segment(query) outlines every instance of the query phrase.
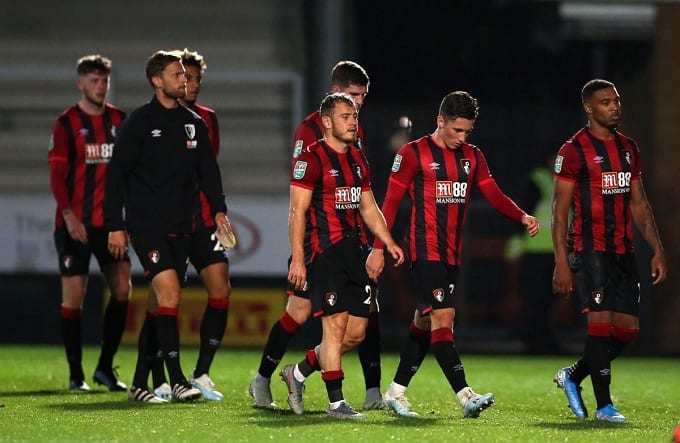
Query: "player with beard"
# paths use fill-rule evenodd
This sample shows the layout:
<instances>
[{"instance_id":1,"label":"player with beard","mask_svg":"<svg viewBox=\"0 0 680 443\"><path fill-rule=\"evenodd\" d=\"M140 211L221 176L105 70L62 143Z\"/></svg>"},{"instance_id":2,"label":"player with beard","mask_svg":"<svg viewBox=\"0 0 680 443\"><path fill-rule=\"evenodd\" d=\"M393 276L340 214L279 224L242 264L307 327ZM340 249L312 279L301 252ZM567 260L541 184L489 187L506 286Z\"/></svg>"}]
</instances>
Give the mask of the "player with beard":
<instances>
[{"instance_id":1,"label":"player with beard","mask_svg":"<svg viewBox=\"0 0 680 443\"><path fill-rule=\"evenodd\" d=\"M112 64L109 59L98 54L84 56L77 61L78 87L82 93L79 102L66 110L55 121L48 155L51 188L57 204L54 238L58 255L62 289L61 320L62 335L69 367L69 390L90 391L82 367L81 317L86 290L91 256L95 256L111 292L111 297L105 310L102 328L102 343L100 356L93 378L96 383L104 385L111 391L125 391L128 387L117 379L112 364L123 333L131 287L131 270L129 256L125 253L114 259L107 249L108 232L104 224L103 207L106 185L106 173L120 126L126 114L106 101Z\"/></svg>"},{"instance_id":2,"label":"player with beard","mask_svg":"<svg viewBox=\"0 0 680 443\"><path fill-rule=\"evenodd\" d=\"M151 101L134 111L124 125L108 171L107 196L105 203L105 215L110 232L108 247L114 256L121 257L127 249L128 235L147 277L156 295L158 307L157 334L149 334L149 328L142 328L139 339L140 357L149 355L142 347L161 348L172 388L172 400L187 401L201 397L201 391L193 387L187 380L180 365L179 336L177 316L182 284L184 283L188 256L190 252L198 188L204 193L209 203L211 215L215 224L227 224L226 211L219 169L216 161L206 125L200 116L178 103L186 91L186 75L179 56L168 51L158 51L148 59L146 69L147 78L156 93ZM149 361L139 357L129 396L130 400L157 403L165 402L149 391L147 384ZM158 343L155 347L146 338L150 335L157 335Z\"/></svg>"},{"instance_id":3,"label":"player with beard","mask_svg":"<svg viewBox=\"0 0 680 443\"><path fill-rule=\"evenodd\" d=\"M288 404L297 415L304 412L302 395L305 379L314 369L321 369L329 400L328 415L333 418L356 419L365 418L345 402L342 387L344 375L341 364L342 354L362 342L368 321L369 305L373 296L369 280L378 278L377 274L369 274L365 262L365 239L361 231L361 223L386 244L397 265L403 263L403 253L393 240L373 196L370 184L370 170L363 152L355 146L358 120L355 104L349 95L342 93L332 93L321 102L320 113L324 129L324 138L303 149L293 165L291 176L289 230L291 257L288 280L296 291L307 287L311 296L312 316L321 317L322 337L320 345L308 352L306 358L296 365L286 365L281 372L289 390Z\"/></svg>"},{"instance_id":4,"label":"player with beard","mask_svg":"<svg viewBox=\"0 0 680 443\"><path fill-rule=\"evenodd\" d=\"M296 290L288 283L288 301L285 311L277 322L272 326L267 342L263 351L259 368L249 387L249 391L254 400L256 407L271 408L275 406L270 389L271 377L282 358L293 335L310 317L312 308L310 294L305 290ZM381 376L379 318L376 283L371 281L372 293L377 296L372 298L365 338L358 347L358 353L364 376L366 393L363 409L379 409L384 407L380 387ZM336 63L331 74L331 93L343 92L351 96L359 112L369 91L370 80L366 72L358 63L346 60ZM293 162L299 156L303 149L324 137L324 127L318 110L306 117L296 130L294 140ZM357 122L356 147L363 150L362 141L364 137L363 127ZM366 238L366 230L362 227L362 236Z\"/></svg>"},{"instance_id":5,"label":"player with beard","mask_svg":"<svg viewBox=\"0 0 680 443\"><path fill-rule=\"evenodd\" d=\"M199 354L190 381L195 388L199 389L206 400L215 401L223 401L223 394L217 390L209 375L210 366L220 345L226 329L231 288L229 274L229 260L226 252L214 235L216 227L212 218L209 204L205 194L201 192L195 210L195 230L192 237L189 259L203 280L208 295L207 304L200 325L200 343ZM180 99L180 103L198 114L205 121L215 157L219 156L220 146L220 134L217 116L214 110L196 103L202 84L202 78L207 66L202 55L186 49L173 51L179 56L185 69L186 85L185 95ZM171 399L171 387L166 380L162 356L155 356L152 369L154 394L160 398ZM150 323L149 327L154 328L157 315L155 308L155 294L150 286L146 322Z\"/></svg>"},{"instance_id":6,"label":"player with beard","mask_svg":"<svg viewBox=\"0 0 680 443\"><path fill-rule=\"evenodd\" d=\"M599 78L585 84L582 90L582 105L588 119L588 125L576 133L559 149L554 166L555 183L554 188L552 234L555 258L553 278L553 292L566 296L572 293L575 284L589 324L584 354L576 363L557 372L555 381L564 391L571 410L578 419L587 418L587 411L581 396L581 382L590 374L597 405L595 419L613 422L624 422L625 418L613 404L610 393L611 363L639 333L639 278L633 248L633 222L653 252L649 269L654 286L665 280L667 273L666 257L650 205L645 194L641 176L641 157L637 143L617 131L621 115L621 99L613 83ZM569 225L570 207L573 218Z\"/></svg>"}]
</instances>

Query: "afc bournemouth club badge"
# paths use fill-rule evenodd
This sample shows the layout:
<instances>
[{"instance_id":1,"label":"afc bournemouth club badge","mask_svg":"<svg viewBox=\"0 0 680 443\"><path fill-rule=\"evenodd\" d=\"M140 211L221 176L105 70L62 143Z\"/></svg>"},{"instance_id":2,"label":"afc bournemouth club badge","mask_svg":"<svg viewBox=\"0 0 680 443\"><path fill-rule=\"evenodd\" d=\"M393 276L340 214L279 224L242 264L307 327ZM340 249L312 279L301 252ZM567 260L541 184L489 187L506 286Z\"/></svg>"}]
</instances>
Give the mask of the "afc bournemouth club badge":
<instances>
[{"instance_id":1,"label":"afc bournemouth club badge","mask_svg":"<svg viewBox=\"0 0 680 443\"><path fill-rule=\"evenodd\" d=\"M337 300L337 294L334 292L330 292L325 295L326 302L329 306L333 306L336 304Z\"/></svg>"},{"instance_id":2,"label":"afc bournemouth club badge","mask_svg":"<svg viewBox=\"0 0 680 443\"><path fill-rule=\"evenodd\" d=\"M604 298L604 295L602 291L595 291L593 292L592 292L591 296L595 304L599 305L603 302Z\"/></svg>"},{"instance_id":3,"label":"afc bournemouth club badge","mask_svg":"<svg viewBox=\"0 0 680 443\"><path fill-rule=\"evenodd\" d=\"M433 295L435 299L439 302L442 302L444 298L444 292L442 288L438 288L434 290L433 291Z\"/></svg>"},{"instance_id":4,"label":"afc bournemouth club badge","mask_svg":"<svg viewBox=\"0 0 680 443\"><path fill-rule=\"evenodd\" d=\"M158 250L153 250L148 253L148 256L152 263L156 264L159 262L160 258L160 254Z\"/></svg>"}]
</instances>

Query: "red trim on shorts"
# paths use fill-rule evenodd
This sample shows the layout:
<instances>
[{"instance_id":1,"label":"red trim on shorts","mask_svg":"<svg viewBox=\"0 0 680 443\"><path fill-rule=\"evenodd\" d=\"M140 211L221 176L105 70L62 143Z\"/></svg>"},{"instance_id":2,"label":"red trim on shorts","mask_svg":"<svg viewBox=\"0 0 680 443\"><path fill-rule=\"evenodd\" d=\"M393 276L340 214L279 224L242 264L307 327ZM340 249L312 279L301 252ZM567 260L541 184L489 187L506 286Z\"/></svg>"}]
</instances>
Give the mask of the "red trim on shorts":
<instances>
[{"instance_id":1,"label":"red trim on shorts","mask_svg":"<svg viewBox=\"0 0 680 443\"><path fill-rule=\"evenodd\" d=\"M412 321L409 326L409 334L416 337L417 338L423 340L430 340L431 334L429 330L424 330L417 328L414 322Z\"/></svg>"},{"instance_id":2,"label":"red trim on shorts","mask_svg":"<svg viewBox=\"0 0 680 443\"><path fill-rule=\"evenodd\" d=\"M322 378L325 382L332 381L343 380L344 378L344 374L343 370L338 370L334 371L326 371L322 373Z\"/></svg>"},{"instance_id":3,"label":"red trim on shorts","mask_svg":"<svg viewBox=\"0 0 680 443\"><path fill-rule=\"evenodd\" d=\"M313 317L316 318L323 316L325 313L325 311L324 310L320 310L313 313Z\"/></svg>"},{"instance_id":4,"label":"red trim on shorts","mask_svg":"<svg viewBox=\"0 0 680 443\"><path fill-rule=\"evenodd\" d=\"M432 331L431 336L431 344L439 342L449 342L453 343L454 339L453 332L451 328L439 328Z\"/></svg>"},{"instance_id":5,"label":"red trim on shorts","mask_svg":"<svg viewBox=\"0 0 680 443\"><path fill-rule=\"evenodd\" d=\"M622 342L627 343L631 342L639 333L639 328L624 328L613 326L611 330L611 336L616 339Z\"/></svg>"},{"instance_id":6,"label":"red trim on shorts","mask_svg":"<svg viewBox=\"0 0 680 443\"><path fill-rule=\"evenodd\" d=\"M81 317L82 311L82 310L78 308L74 309L75 308L69 308L62 306L61 307L61 318L64 319L76 319Z\"/></svg>"},{"instance_id":7,"label":"red trim on shorts","mask_svg":"<svg viewBox=\"0 0 680 443\"><path fill-rule=\"evenodd\" d=\"M178 314L178 308L163 307L159 307L158 310L158 314L159 316L163 315L168 316L175 316L175 318Z\"/></svg>"},{"instance_id":8,"label":"red trim on shorts","mask_svg":"<svg viewBox=\"0 0 680 443\"><path fill-rule=\"evenodd\" d=\"M230 302L230 298L228 297L218 298L208 297L207 302L207 304L211 307L215 309L222 310L226 310L228 307Z\"/></svg>"},{"instance_id":9,"label":"red trim on shorts","mask_svg":"<svg viewBox=\"0 0 680 443\"><path fill-rule=\"evenodd\" d=\"M285 331L291 334L295 332L301 325L296 322L288 313L289 312L284 312L280 317L279 321L281 325Z\"/></svg>"},{"instance_id":10,"label":"red trim on shorts","mask_svg":"<svg viewBox=\"0 0 680 443\"><path fill-rule=\"evenodd\" d=\"M609 337L611 332L612 326L610 323L590 323L588 326L588 336L605 337Z\"/></svg>"}]
</instances>

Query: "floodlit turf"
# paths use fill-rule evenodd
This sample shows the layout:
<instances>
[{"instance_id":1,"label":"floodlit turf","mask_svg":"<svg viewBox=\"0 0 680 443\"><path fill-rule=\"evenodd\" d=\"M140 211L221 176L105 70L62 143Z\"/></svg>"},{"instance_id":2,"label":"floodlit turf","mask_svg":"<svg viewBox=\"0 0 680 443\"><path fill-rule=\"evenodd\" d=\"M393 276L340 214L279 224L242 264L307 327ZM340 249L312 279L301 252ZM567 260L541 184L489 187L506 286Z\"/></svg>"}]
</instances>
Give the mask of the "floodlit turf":
<instances>
[{"instance_id":1,"label":"floodlit turf","mask_svg":"<svg viewBox=\"0 0 680 443\"><path fill-rule=\"evenodd\" d=\"M254 409L246 388L259 363L259 351L221 350L216 357L211 375L218 388L226 395L222 403L200 401L189 404L143 405L129 401L125 393L111 393L87 380L93 388L93 393L70 393L67 389L67 368L62 347L2 345L0 353L0 441L98 441L283 442L331 441L348 443L393 441L419 442L669 442L674 427L680 422L680 359L638 359L623 357L615 363L612 389L615 404L628 419L625 425L576 420L567 408L564 396L551 381L555 371L571 362L572 357L536 357L463 355L468 381L477 392L494 392L497 403L477 419L465 419L435 360L429 356L408 389L409 398L421 417L405 419L385 411L370 411L365 421L338 421L326 417L327 400L324 387L317 373L308 380L305 398L307 413L297 417L287 409L285 385L275 376L272 383L274 396L281 409L270 411ZM357 356L350 354L345 359L345 396L349 403L359 409L364 397L363 381ZM123 381L130 383L136 355L134 348L122 348L116 359ZM397 355L383 356L383 390L387 387L396 367ZM90 377L97 359L97 348L86 348L84 352L85 373ZM196 349L183 349L181 357L186 371L191 371L196 355ZM584 399L591 415L594 411L594 400L588 379L584 385ZM304 355L298 351L287 354L283 362L294 362Z\"/></svg>"}]
</instances>

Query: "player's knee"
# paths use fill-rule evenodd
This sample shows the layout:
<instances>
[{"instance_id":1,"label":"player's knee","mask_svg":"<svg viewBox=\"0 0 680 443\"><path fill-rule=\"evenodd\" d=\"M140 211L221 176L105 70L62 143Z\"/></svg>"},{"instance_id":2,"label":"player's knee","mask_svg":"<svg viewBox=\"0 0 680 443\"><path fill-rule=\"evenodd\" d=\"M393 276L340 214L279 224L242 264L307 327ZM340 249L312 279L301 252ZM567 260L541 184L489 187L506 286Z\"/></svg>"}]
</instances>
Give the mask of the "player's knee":
<instances>
[{"instance_id":1,"label":"player's knee","mask_svg":"<svg viewBox=\"0 0 680 443\"><path fill-rule=\"evenodd\" d=\"M290 297L286 310L289 315L296 323L300 325L305 323L309 317L311 313L311 303L307 300L302 299L298 300L299 297Z\"/></svg>"},{"instance_id":2,"label":"player's knee","mask_svg":"<svg viewBox=\"0 0 680 443\"><path fill-rule=\"evenodd\" d=\"M350 350L360 345L363 341L365 337L365 331L348 331L345 335L343 339L343 350Z\"/></svg>"}]
</instances>

